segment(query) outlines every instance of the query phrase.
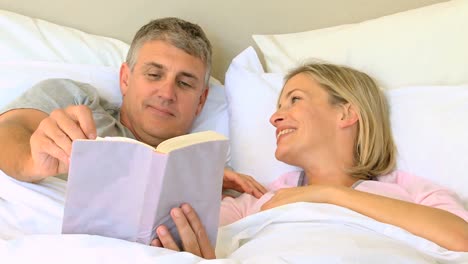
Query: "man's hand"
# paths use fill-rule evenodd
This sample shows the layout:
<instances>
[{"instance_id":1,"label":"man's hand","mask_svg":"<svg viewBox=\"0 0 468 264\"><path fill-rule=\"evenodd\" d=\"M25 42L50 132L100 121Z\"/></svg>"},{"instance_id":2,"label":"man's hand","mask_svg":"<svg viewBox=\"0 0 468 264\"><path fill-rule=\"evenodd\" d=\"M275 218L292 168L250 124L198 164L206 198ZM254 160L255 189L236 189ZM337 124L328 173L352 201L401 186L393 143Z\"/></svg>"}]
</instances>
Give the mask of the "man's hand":
<instances>
[{"instance_id":1,"label":"man's hand","mask_svg":"<svg viewBox=\"0 0 468 264\"><path fill-rule=\"evenodd\" d=\"M41 121L38 127L31 136L30 140L31 152L31 172L36 178L33 180L39 180L58 174L68 172L69 158L71 154L72 141L78 139L96 139L96 129L91 110L87 106L81 105L75 106L70 106L65 109L59 109L55 110L46 118Z\"/></svg>"},{"instance_id":2,"label":"man's hand","mask_svg":"<svg viewBox=\"0 0 468 264\"><path fill-rule=\"evenodd\" d=\"M179 208L173 208L170 213L171 216L176 226L183 245L183 250L206 259L214 259L216 258L214 249L210 242L205 229L193 208L189 204L184 204ZM172 237L166 226L159 226L156 230L159 237L151 242L151 246L162 247L176 251L181 251Z\"/></svg>"},{"instance_id":3,"label":"man's hand","mask_svg":"<svg viewBox=\"0 0 468 264\"><path fill-rule=\"evenodd\" d=\"M223 185L223 189L231 189L235 190L239 192L244 192L252 195L256 197L256 198L260 198L263 194L267 192L266 188L259 183L252 177L247 175L241 174L231 170L225 168L224 170Z\"/></svg>"}]
</instances>

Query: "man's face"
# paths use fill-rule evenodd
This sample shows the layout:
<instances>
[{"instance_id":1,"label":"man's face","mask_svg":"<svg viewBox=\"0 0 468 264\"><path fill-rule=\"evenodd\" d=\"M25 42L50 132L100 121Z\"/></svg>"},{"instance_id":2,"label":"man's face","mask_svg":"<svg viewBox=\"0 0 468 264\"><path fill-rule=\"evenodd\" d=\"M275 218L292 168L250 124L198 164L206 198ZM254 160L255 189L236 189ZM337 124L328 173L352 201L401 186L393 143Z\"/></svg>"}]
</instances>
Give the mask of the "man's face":
<instances>
[{"instance_id":1,"label":"man's face","mask_svg":"<svg viewBox=\"0 0 468 264\"><path fill-rule=\"evenodd\" d=\"M140 48L133 72L125 62L122 66L120 73L120 82L123 101L121 112L121 122L133 132L137 139L151 145L155 146L164 140L188 133L195 118L200 112L206 100L208 91L205 82L206 67L201 59L197 58L174 46L164 41L158 40L147 42Z\"/></svg>"}]
</instances>

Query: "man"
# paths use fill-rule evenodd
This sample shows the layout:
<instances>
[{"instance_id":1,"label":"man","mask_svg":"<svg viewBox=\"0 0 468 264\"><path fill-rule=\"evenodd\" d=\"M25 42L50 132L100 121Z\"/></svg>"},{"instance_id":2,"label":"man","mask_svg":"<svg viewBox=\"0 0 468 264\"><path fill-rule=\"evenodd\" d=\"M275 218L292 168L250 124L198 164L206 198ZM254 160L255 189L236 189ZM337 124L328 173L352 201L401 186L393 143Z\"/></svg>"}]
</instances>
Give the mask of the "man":
<instances>
[{"instance_id":1,"label":"man","mask_svg":"<svg viewBox=\"0 0 468 264\"><path fill-rule=\"evenodd\" d=\"M0 112L0 143L2 147L0 154L0 169L10 176L22 181L37 182L47 177L67 173L73 139L93 139L97 136L122 136L134 138L154 146L169 138L188 133L196 116L201 112L207 98L211 63L211 45L201 28L197 25L175 18L164 18L152 21L143 27L136 33L125 62L120 68L120 87L122 95L122 105L119 109L99 97L95 88L89 85L68 80L49 80L39 83ZM250 177L226 170L224 178L224 187L245 191L258 197L266 190Z\"/></svg>"}]
</instances>

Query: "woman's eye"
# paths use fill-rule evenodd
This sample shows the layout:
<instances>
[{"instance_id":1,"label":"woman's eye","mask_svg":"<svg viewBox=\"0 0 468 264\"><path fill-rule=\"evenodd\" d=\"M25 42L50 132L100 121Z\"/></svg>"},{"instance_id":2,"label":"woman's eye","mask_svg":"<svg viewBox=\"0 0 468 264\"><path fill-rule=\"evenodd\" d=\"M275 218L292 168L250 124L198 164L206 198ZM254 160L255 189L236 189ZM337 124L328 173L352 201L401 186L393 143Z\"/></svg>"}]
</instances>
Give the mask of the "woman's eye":
<instances>
[{"instance_id":1,"label":"woman's eye","mask_svg":"<svg viewBox=\"0 0 468 264\"><path fill-rule=\"evenodd\" d=\"M298 100L302 99L301 98L297 96L293 96L292 98L291 96L291 102L294 103Z\"/></svg>"}]
</instances>

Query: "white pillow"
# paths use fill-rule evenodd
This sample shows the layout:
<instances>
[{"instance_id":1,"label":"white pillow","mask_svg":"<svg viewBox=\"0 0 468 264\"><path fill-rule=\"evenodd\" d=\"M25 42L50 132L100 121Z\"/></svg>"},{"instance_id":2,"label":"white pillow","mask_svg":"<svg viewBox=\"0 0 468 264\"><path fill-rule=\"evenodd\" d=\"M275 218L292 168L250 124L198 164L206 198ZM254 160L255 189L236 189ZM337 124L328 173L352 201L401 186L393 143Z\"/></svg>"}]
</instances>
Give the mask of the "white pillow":
<instances>
[{"instance_id":1,"label":"white pillow","mask_svg":"<svg viewBox=\"0 0 468 264\"><path fill-rule=\"evenodd\" d=\"M456 191L468 206L468 178L467 174L468 154L468 119L466 115L468 111L468 85L460 86L409 87L387 91L391 109L392 128L399 151L398 168L408 171L431 180ZM253 48L249 47L235 58L229 67L225 82L230 118L230 130L232 145L232 166L241 172L250 174L262 183L268 184L285 172L299 169L280 162L273 157L276 146L275 131L273 126L269 124L269 118L275 110L278 96L283 84L282 73L265 73Z\"/></svg>"},{"instance_id":2,"label":"white pillow","mask_svg":"<svg viewBox=\"0 0 468 264\"><path fill-rule=\"evenodd\" d=\"M119 67L125 59L129 45L119 40L90 34L74 29L47 22L47 21L32 18L6 11L0 9L0 61L12 60L16 61L21 60L49 61L82 64L90 64Z\"/></svg>"},{"instance_id":3,"label":"white pillow","mask_svg":"<svg viewBox=\"0 0 468 264\"><path fill-rule=\"evenodd\" d=\"M439 184L456 191L468 205L468 117L468 84L457 86L441 86L409 87L387 91L387 95L391 106L391 115L392 127L399 154L398 167L404 170L429 179Z\"/></svg>"},{"instance_id":4,"label":"white pillow","mask_svg":"<svg viewBox=\"0 0 468 264\"><path fill-rule=\"evenodd\" d=\"M394 88L411 85L456 85L468 82L468 35L465 31L468 27L468 0L455 0L358 23L298 33L275 35L254 35L253 37L264 56L268 72L285 72L296 65L304 63L308 58L315 58L338 64L347 65L370 74L376 78L384 88Z\"/></svg>"},{"instance_id":5,"label":"white pillow","mask_svg":"<svg viewBox=\"0 0 468 264\"><path fill-rule=\"evenodd\" d=\"M61 63L42 61L0 61L0 108L2 108L8 103L20 95L29 88L40 81L51 78L60 78L71 79L82 82L88 83L98 88L99 94L114 104L120 105L121 101L121 96L119 88L119 76L118 68L96 65L72 64Z\"/></svg>"},{"instance_id":6,"label":"white pillow","mask_svg":"<svg viewBox=\"0 0 468 264\"><path fill-rule=\"evenodd\" d=\"M276 160L274 154L276 147L275 129L269 122L269 117L273 114L276 109L276 104L278 95L282 87L283 79L283 75L273 73L269 74L264 72L261 64L253 48L249 47L233 60L226 74L225 81L226 92L229 110L231 150L231 162L232 166L235 170L252 176L263 185L267 185L284 173L290 171L299 169Z\"/></svg>"},{"instance_id":7,"label":"white pillow","mask_svg":"<svg viewBox=\"0 0 468 264\"><path fill-rule=\"evenodd\" d=\"M33 85L42 80L50 78L65 78L91 84L97 88L100 95L116 105L121 105L121 95L119 87L119 68L95 65L72 64L38 61L18 61L0 62L0 109ZM211 77L210 82L210 90L207 101L204 108L201 113L194 122L193 131L214 130L228 137L229 137L229 124L225 91L223 85L215 79Z\"/></svg>"}]
</instances>

